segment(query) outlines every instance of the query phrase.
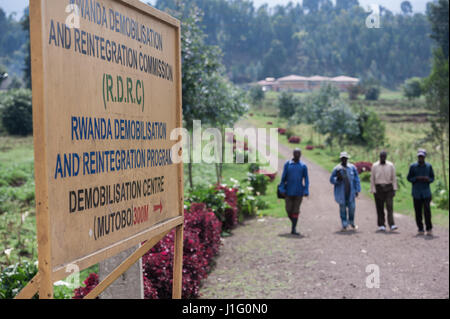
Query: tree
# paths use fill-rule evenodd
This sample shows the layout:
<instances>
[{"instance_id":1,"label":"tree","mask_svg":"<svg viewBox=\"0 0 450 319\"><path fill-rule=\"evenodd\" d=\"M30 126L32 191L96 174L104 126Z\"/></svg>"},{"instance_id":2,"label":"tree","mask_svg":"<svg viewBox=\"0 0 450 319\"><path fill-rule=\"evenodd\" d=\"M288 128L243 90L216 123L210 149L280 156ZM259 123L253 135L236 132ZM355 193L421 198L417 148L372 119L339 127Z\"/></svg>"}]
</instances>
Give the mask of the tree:
<instances>
[{"instance_id":1,"label":"tree","mask_svg":"<svg viewBox=\"0 0 450 319\"><path fill-rule=\"evenodd\" d=\"M200 10L194 7L187 10L184 5L180 4L175 11L169 11L173 15L179 18L182 23L181 41L182 45L182 92L184 125L187 130L192 133L194 120L202 120L205 124L223 126L241 116L245 110L242 93L226 80L224 74L224 67L221 62L221 52L218 47L206 44L205 40L206 36L200 26L202 14ZM189 152L190 160L188 164L189 183L191 190L194 186L193 179L193 147L192 140L189 144Z\"/></svg>"},{"instance_id":2,"label":"tree","mask_svg":"<svg viewBox=\"0 0 450 319\"><path fill-rule=\"evenodd\" d=\"M441 154L441 161L444 177L443 175L446 190L448 191L448 187L446 169L448 163L446 159L446 149L448 149L449 133L449 59L444 57L443 49L438 49L435 53L432 74L424 81L424 88L427 102L427 106L435 115L431 120L431 130L428 135L428 139L436 144Z\"/></svg>"},{"instance_id":3,"label":"tree","mask_svg":"<svg viewBox=\"0 0 450 319\"><path fill-rule=\"evenodd\" d=\"M261 86L257 85L256 86L252 86L249 91L249 96L251 101L255 106L259 106L260 103L264 100L265 96L265 92L263 91Z\"/></svg>"},{"instance_id":4,"label":"tree","mask_svg":"<svg viewBox=\"0 0 450 319\"><path fill-rule=\"evenodd\" d=\"M283 118L288 119L292 117L295 114L298 103L298 101L295 97L293 93L289 92L283 92L279 95L277 103L279 110L279 116Z\"/></svg>"},{"instance_id":5,"label":"tree","mask_svg":"<svg viewBox=\"0 0 450 319\"><path fill-rule=\"evenodd\" d=\"M336 9L339 10L348 10L354 7L359 5L358 0L336 0Z\"/></svg>"},{"instance_id":6,"label":"tree","mask_svg":"<svg viewBox=\"0 0 450 319\"><path fill-rule=\"evenodd\" d=\"M365 146L369 149L371 149L379 146L383 146L385 142L386 128L384 123L374 111L369 111L364 108L359 112L358 117L359 133L356 137L355 135L352 140Z\"/></svg>"},{"instance_id":7,"label":"tree","mask_svg":"<svg viewBox=\"0 0 450 319\"><path fill-rule=\"evenodd\" d=\"M428 7L428 18L432 26L431 28L432 30L431 38L436 41L437 45L441 48L444 58L448 58L449 56L449 0L440 0L436 3L430 3Z\"/></svg>"},{"instance_id":8,"label":"tree","mask_svg":"<svg viewBox=\"0 0 450 319\"><path fill-rule=\"evenodd\" d=\"M347 104L339 100L335 100L329 110L318 119L315 125L318 132L324 135L327 135L327 142L332 148L334 141L337 141L339 146L342 148L346 139L359 135L358 119L357 115L353 112Z\"/></svg>"},{"instance_id":9,"label":"tree","mask_svg":"<svg viewBox=\"0 0 450 319\"><path fill-rule=\"evenodd\" d=\"M409 100L413 100L420 97L422 94L422 79L416 77L406 80L404 85L403 86L403 93L405 97Z\"/></svg>"},{"instance_id":10,"label":"tree","mask_svg":"<svg viewBox=\"0 0 450 319\"><path fill-rule=\"evenodd\" d=\"M411 14L413 12L413 8L411 3L408 1L403 1L401 4L401 9L402 13L406 15L407 14Z\"/></svg>"},{"instance_id":11,"label":"tree","mask_svg":"<svg viewBox=\"0 0 450 319\"><path fill-rule=\"evenodd\" d=\"M30 25L29 16L29 8L27 7L24 11L24 15L20 23L24 31L26 32L27 36L27 41L25 45L26 54L25 55L25 66L23 70L23 78L24 84L26 88L31 89L31 51L30 47L29 30Z\"/></svg>"},{"instance_id":12,"label":"tree","mask_svg":"<svg viewBox=\"0 0 450 319\"><path fill-rule=\"evenodd\" d=\"M439 0L438 4L430 4L428 8L428 16L432 26L432 32L431 37L436 41L437 47L434 51L433 64L433 68L429 77L424 80L424 90L428 107L435 115L431 120L431 130L428 135L428 139L435 143L441 154L441 162L443 170L443 175L446 190L448 191L448 186L446 170L448 163L446 159L446 150L448 149L449 133L449 58L448 51L449 47L448 40L449 30L448 32L449 20L448 14L449 0Z\"/></svg>"}]
</instances>

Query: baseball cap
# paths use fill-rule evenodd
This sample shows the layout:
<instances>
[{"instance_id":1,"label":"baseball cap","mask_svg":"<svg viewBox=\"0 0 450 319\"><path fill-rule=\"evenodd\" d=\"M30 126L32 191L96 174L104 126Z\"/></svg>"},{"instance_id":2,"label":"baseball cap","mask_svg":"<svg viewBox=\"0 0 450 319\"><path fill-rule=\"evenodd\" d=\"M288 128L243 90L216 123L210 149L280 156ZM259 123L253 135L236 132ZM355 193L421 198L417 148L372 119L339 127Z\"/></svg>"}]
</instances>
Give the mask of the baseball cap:
<instances>
[{"instance_id":1,"label":"baseball cap","mask_svg":"<svg viewBox=\"0 0 450 319\"><path fill-rule=\"evenodd\" d=\"M427 154L426 150L422 149L419 149L418 152L417 156L421 156L426 157L427 155Z\"/></svg>"},{"instance_id":2,"label":"baseball cap","mask_svg":"<svg viewBox=\"0 0 450 319\"><path fill-rule=\"evenodd\" d=\"M346 152L342 152L340 155L340 159L345 158L349 159L350 157L348 153Z\"/></svg>"}]
</instances>

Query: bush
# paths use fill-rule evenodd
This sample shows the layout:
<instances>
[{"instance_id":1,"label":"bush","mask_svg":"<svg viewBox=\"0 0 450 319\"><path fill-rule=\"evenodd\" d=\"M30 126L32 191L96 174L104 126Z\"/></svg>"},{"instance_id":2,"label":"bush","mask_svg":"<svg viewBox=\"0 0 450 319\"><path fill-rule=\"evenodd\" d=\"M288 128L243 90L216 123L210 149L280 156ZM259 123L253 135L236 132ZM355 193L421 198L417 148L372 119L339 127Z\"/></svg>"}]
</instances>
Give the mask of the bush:
<instances>
[{"instance_id":1,"label":"bush","mask_svg":"<svg viewBox=\"0 0 450 319\"><path fill-rule=\"evenodd\" d=\"M99 283L99 277L97 274L93 273L89 275L89 276L84 282L85 287L82 287L75 289L73 299L82 299L88 295Z\"/></svg>"},{"instance_id":2,"label":"bush","mask_svg":"<svg viewBox=\"0 0 450 319\"><path fill-rule=\"evenodd\" d=\"M363 182L370 182L371 177L371 173L367 171L360 173L360 180Z\"/></svg>"},{"instance_id":3,"label":"bush","mask_svg":"<svg viewBox=\"0 0 450 319\"><path fill-rule=\"evenodd\" d=\"M287 130L282 128L280 128L279 127L278 132L280 135L285 135L287 132Z\"/></svg>"},{"instance_id":4,"label":"bush","mask_svg":"<svg viewBox=\"0 0 450 319\"><path fill-rule=\"evenodd\" d=\"M439 193L439 195L435 200L435 202L437 206L439 209L448 210L449 208L449 192L445 190L441 190Z\"/></svg>"},{"instance_id":5,"label":"bush","mask_svg":"<svg viewBox=\"0 0 450 319\"><path fill-rule=\"evenodd\" d=\"M216 214L217 217L222 223L224 231L229 231L237 225L238 221L237 193L237 189L220 185L207 188L200 188L193 191L189 196L186 202L188 210L193 203L203 203Z\"/></svg>"},{"instance_id":6,"label":"bush","mask_svg":"<svg viewBox=\"0 0 450 319\"><path fill-rule=\"evenodd\" d=\"M298 106L299 102L295 97L293 93L289 92L283 92L279 95L277 103L279 110L279 116L287 119L291 117L295 114L297 106Z\"/></svg>"},{"instance_id":7,"label":"bush","mask_svg":"<svg viewBox=\"0 0 450 319\"><path fill-rule=\"evenodd\" d=\"M301 138L297 136L293 136L289 138L289 143L294 144L300 144L301 142Z\"/></svg>"},{"instance_id":8,"label":"bush","mask_svg":"<svg viewBox=\"0 0 450 319\"><path fill-rule=\"evenodd\" d=\"M419 98L422 94L422 80L416 77L406 80L404 85L403 86L403 93L405 97L409 100L414 100L412 99Z\"/></svg>"},{"instance_id":9,"label":"bush","mask_svg":"<svg viewBox=\"0 0 450 319\"><path fill-rule=\"evenodd\" d=\"M354 164L357 169L359 175L365 172L369 172L370 174L373 164L369 162L358 162Z\"/></svg>"},{"instance_id":10,"label":"bush","mask_svg":"<svg viewBox=\"0 0 450 319\"><path fill-rule=\"evenodd\" d=\"M185 212L185 220L184 243L182 298L187 299L198 298L201 281L206 278L211 268L213 259L219 251L221 226L220 222L211 210L207 209L206 205L202 204L193 204L190 210ZM144 295L148 299L169 299L172 295L173 258L174 232L172 231L147 254L143 258L145 292L148 292Z\"/></svg>"},{"instance_id":11,"label":"bush","mask_svg":"<svg viewBox=\"0 0 450 319\"><path fill-rule=\"evenodd\" d=\"M362 109L357 116L357 120L359 128L359 132L358 135L352 136L350 139L351 142L357 143L365 146L370 149L375 148L379 146L383 146L385 142L386 138L386 128L385 124L375 112Z\"/></svg>"},{"instance_id":12,"label":"bush","mask_svg":"<svg viewBox=\"0 0 450 319\"><path fill-rule=\"evenodd\" d=\"M379 99L381 91L379 87L375 86L370 86L366 91L365 97L367 101L376 101Z\"/></svg>"},{"instance_id":13,"label":"bush","mask_svg":"<svg viewBox=\"0 0 450 319\"><path fill-rule=\"evenodd\" d=\"M37 265L24 260L21 264L16 264L8 267L0 273L0 299L13 299L33 278L37 274L38 270Z\"/></svg>"},{"instance_id":14,"label":"bush","mask_svg":"<svg viewBox=\"0 0 450 319\"><path fill-rule=\"evenodd\" d=\"M32 110L31 91L29 90L21 89L19 90L11 90L2 100L2 105L0 109L2 109L1 116L2 125L7 132L11 135L25 136L31 134L33 130L32 121Z\"/></svg>"},{"instance_id":15,"label":"bush","mask_svg":"<svg viewBox=\"0 0 450 319\"><path fill-rule=\"evenodd\" d=\"M269 178L264 175L248 173L247 175L248 175L247 179L253 189L253 194L256 195L260 194L261 195L265 195L266 193L269 182Z\"/></svg>"},{"instance_id":16,"label":"bush","mask_svg":"<svg viewBox=\"0 0 450 319\"><path fill-rule=\"evenodd\" d=\"M183 264L182 297L186 299L198 298L201 281L206 278L213 264L213 258L218 254L221 242L221 224L213 212L204 204L192 203L190 210L185 210L185 218L183 248ZM172 297L173 270L174 244L174 237L175 231L172 231L156 245L142 258L144 275L144 297L147 299L168 299ZM86 296L99 283L97 274L91 274L85 282L86 287L81 287L75 291L75 299L80 299Z\"/></svg>"}]
</instances>

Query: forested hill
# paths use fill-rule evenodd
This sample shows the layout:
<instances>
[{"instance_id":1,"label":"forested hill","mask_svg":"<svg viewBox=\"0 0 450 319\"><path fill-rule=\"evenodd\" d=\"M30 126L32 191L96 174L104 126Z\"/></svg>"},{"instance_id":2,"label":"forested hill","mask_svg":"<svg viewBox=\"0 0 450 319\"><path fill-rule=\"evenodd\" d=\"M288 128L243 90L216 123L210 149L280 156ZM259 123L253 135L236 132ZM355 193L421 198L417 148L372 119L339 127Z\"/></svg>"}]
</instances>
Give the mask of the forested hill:
<instances>
[{"instance_id":1,"label":"forested hill","mask_svg":"<svg viewBox=\"0 0 450 319\"><path fill-rule=\"evenodd\" d=\"M186 10L195 5L205 13L202 23L210 44L218 45L224 53L224 61L231 79L237 83L253 82L270 76L277 77L293 74L308 76L316 75L333 76L344 75L360 77L371 77L379 80L384 86L393 87L399 85L406 79L415 76L423 77L429 75L431 62L432 42L429 37L430 26L425 14L412 12L410 3L406 1L402 4L402 13L394 14L385 8L381 8L381 28L368 29L365 22L369 14L359 5L357 0L337 0L335 5L329 0L304 0L303 5L293 4L271 8L264 6L256 8L250 0L190 0L184 1ZM160 9L176 9L177 0L157 0L156 7Z\"/></svg>"}]
</instances>

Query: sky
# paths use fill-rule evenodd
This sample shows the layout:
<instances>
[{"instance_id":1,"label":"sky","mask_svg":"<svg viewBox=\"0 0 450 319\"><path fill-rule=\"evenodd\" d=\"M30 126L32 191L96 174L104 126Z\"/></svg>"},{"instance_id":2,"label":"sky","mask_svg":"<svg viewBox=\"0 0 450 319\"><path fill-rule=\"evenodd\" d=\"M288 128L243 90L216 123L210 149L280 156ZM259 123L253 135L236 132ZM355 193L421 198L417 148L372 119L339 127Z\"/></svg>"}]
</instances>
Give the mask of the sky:
<instances>
[{"instance_id":1,"label":"sky","mask_svg":"<svg viewBox=\"0 0 450 319\"><path fill-rule=\"evenodd\" d=\"M8 14L15 12L17 13L17 19L20 18L25 7L28 6L29 0L0 0L0 7ZM385 7L394 12L400 12L400 5L403 0L359 0L360 6L367 7L372 4L381 5ZM284 5L290 2L291 0L252 0L257 8L258 7L263 4L268 2L269 6L274 6L280 4ZM413 7L414 12L425 12L426 4L429 0L409 0ZM154 3L156 0L147 0L142 2L147 2ZM300 0L293 0L291 1L295 3L303 1Z\"/></svg>"}]
</instances>

